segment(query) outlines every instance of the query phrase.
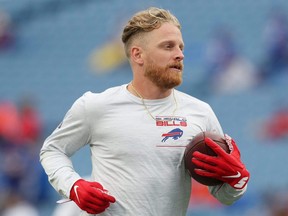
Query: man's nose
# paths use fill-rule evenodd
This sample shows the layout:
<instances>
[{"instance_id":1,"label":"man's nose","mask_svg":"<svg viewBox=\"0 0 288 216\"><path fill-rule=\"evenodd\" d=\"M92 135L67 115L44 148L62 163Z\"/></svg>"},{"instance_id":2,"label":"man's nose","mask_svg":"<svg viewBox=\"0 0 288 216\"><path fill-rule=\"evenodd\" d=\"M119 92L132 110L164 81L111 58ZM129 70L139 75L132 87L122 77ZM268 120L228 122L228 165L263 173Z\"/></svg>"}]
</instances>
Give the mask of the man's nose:
<instances>
[{"instance_id":1,"label":"man's nose","mask_svg":"<svg viewBox=\"0 0 288 216\"><path fill-rule=\"evenodd\" d=\"M178 49L175 55L175 59L179 61L182 61L184 59L184 55L183 50L179 49Z\"/></svg>"}]
</instances>

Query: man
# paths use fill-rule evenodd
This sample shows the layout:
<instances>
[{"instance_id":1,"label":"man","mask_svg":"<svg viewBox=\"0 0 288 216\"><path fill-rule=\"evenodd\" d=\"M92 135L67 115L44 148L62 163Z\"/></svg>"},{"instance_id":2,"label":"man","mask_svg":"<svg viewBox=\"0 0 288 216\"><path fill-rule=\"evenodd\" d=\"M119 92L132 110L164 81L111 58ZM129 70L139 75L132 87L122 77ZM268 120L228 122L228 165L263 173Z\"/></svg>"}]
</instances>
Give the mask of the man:
<instances>
[{"instance_id":1,"label":"man","mask_svg":"<svg viewBox=\"0 0 288 216\"><path fill-rule=\"evenodd\" d=\"M178 20L168 11L157 8L150 8L134 15L128 22L123 32L122 39L133 73L133 80L128 84L108 89L104 92L95 94L88 92L78 99L67 113L62 123L46 140L41 150L40 159L52 185L60 194L72 200L84 211L83 215L91 215L98 214L104 216L120 215L131 216L163 215L175 216L186 215L191 189L191 178L185 169L183 161L183 155L185 147L196 134L202 131L212 131L223 134L221 127L215 115L209 105L195 98L174 89L182 83L183 58L184 44ZM199 164L199 174L206 176L211 175L225 181L223 185L210 187L211 194L225 204L231 204L242 196L246 189L249 174L239 157L233 153L224 155L210 139L206 142L219 153L218 162L211 166L215 158L197 154L193 157L194 162ZM91 149L92 169L91 181L84 180L75 171L69 158L78 150L89 143ZM219 167L221 171L221 176L217 176ZM225 172L223 176L221 166Z\"/></svg>"}]
</instances>

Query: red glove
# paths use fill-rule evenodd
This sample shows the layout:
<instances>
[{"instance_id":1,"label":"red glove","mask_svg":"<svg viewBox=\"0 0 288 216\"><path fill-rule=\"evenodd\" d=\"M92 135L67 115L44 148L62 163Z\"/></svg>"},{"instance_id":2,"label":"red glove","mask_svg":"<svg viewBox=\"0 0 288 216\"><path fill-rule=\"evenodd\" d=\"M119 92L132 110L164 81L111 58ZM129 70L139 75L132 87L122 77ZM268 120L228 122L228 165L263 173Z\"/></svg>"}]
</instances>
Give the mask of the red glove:
<instances>
[{"instance_id":1,"label":"red glove","mask_svg":"<svg viewBox=\"0 0 288 216\"><path fill-rule=\"evenodd\" d=\"M80 208L90 214L98 214L106 210L110 205L110 203L114 203L116 201L115 198L107 193L107 190L104 190L102 185L96 182L92 182L86 181L82 179L80 179L74 183L70 192L70 199L74 201Z\"/></svg>"},{"instance_id":2,"label":"red glove","mask_svg":"<svg viewBox=\"0 0 288 216\"><path fill-rule=\"evenodd\" d=\"M214 178L222 181L227 183L236 189L242 189L245 187L249 180L250 175L244 164L241 161L240 156L240 152L235 142L232 138L225 134L225 139L231 151L230 154L225 152L220 146L209 138L205 138L206 143L218 156L211 156L197 152L193 153L192 161L198 168L195 169L195 172L199 175Z\"/></svg>"}]
</instances>

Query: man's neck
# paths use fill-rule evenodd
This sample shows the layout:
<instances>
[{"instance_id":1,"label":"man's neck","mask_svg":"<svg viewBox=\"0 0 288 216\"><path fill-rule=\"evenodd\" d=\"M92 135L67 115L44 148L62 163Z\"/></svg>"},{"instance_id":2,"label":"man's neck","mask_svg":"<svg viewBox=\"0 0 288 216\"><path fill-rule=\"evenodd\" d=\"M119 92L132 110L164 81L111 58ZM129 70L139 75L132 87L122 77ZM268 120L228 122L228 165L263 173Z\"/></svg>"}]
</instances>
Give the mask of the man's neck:
<instances>
[{"instance_id":1,"label":"man's neck","mask_svg":"<svg viewBox=\"0 0 288 216\"><path fill-rule=\"evenodd\" d=\"M171 94L172 90L173 89L162 89L158 87L154 84L150 82L138 82L134 80L132 80L127 87L128 91L132 93L134 95L141 98L146 99L151 99L149 100L157 99L161 99L167 97Z\"/></svg>"}]
</instances>

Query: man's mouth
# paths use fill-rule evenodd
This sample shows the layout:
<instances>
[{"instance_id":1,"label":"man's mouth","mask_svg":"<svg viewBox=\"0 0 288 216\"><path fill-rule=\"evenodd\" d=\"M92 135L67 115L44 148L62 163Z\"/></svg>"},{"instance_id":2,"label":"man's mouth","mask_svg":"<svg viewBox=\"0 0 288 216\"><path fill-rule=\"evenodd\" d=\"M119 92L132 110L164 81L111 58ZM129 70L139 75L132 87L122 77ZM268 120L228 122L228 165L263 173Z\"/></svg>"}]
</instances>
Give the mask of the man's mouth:
<instances>
[{"instance_id":1,"label":"man's mouth","mask_svg":"<svg viewBox=\"0 0 288 216\"><path fill-rule=\"evenodd\" d=\"M181 64L172 64L174 65L170 65L169 68L174 69L180 71L184 70L183 69L183 65Z\"/></svg>"}]
</instances>

